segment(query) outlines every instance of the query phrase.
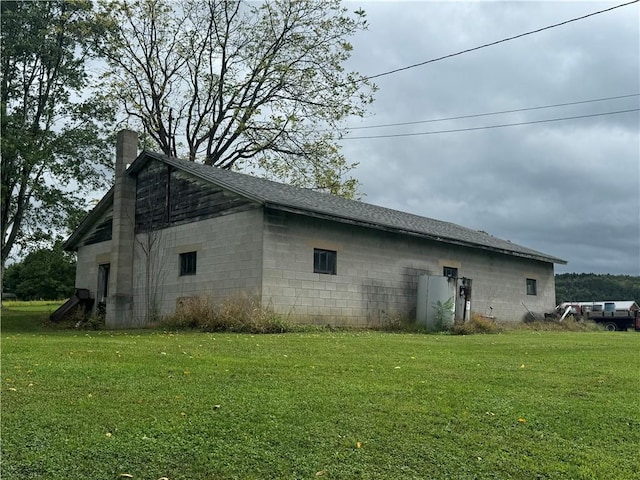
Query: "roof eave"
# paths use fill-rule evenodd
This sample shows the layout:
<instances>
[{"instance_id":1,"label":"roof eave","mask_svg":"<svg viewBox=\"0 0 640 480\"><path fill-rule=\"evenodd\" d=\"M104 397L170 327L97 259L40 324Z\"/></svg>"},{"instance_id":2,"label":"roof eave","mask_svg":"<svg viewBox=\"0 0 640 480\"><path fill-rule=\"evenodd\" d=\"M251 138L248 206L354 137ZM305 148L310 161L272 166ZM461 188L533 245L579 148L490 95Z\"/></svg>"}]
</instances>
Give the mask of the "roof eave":
<instances>
[{"instance_id":1,"label":"roof eave","mask_svg":"<svg viewBox=\"0 0 640 480\"><path fill-rule=\"evenodd\" d=\"M87 215L80 224L63 244L63 249L67 251L76 251L78 242L89 229L97 218L104 213L113 204L113 199L114 187L112 186L95 207ZM134 161L127 167L126 172L129 175L136 173L148 162L150 152L142 151Z\"/></svg>"},{"instance_id":2,"label":"roof eave","mask_svg":"<svg viewBox=\"0 0 640 480\"><path fill-rule=\"evenodd\" d=\"M565 260L558 258L549 256L532 254L474 243L435 235L431 235L416 231L397 227L393 227L369 222L365 222L346 217L329 214L278 203L265 203L265 207L277 210L318 218L326 219L373 229L409 235L427 239L438 242L485 250L502 254L539 261L547 263L566 264Z\"/></svg>"},{"instance_id":3,"label":"roof eave","mask_svg":"<svg viewBox=\"0 0 640 480\"><path fill-rule=\"evenodd\" d=\"M98 203L84 218L80 224L63 244L63 249L67 251L77 251L77 244L84 235L94 223L96 219L106 212L113 203L113 193L114 191L113 186L102 198Z\"/></svg>"}]
</instances>

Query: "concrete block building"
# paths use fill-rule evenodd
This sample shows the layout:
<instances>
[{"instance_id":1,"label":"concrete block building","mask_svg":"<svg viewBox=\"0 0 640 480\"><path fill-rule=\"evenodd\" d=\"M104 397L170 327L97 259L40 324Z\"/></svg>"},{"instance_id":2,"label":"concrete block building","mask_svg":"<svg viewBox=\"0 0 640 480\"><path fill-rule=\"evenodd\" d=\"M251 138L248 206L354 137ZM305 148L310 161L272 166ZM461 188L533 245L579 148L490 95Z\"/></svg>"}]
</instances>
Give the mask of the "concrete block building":
<instances>
[{"instance_id":1,"label":"concrete block building","mask_svg":"<svg viewBox=\"0 0 640 480\"><path fill-rule=\"evenodd\" d=\"M521 320L527 309L538 313L555 307L554 263L567 263L563 260L453 223L431 219L149 152L138 154L136 132L124 131L118 135L115 184L65 243L65 247L77 253L76 287L88 289L95 300L95 309L105 308L108 328L141 326L153 314L171 314L184 297L208 296L215 301L249 294L294 322L327 324L376 325L393 316L415 317L418 276L439 275L473 279L473 311L505 320Z\"/></svg>"}]
</instances>

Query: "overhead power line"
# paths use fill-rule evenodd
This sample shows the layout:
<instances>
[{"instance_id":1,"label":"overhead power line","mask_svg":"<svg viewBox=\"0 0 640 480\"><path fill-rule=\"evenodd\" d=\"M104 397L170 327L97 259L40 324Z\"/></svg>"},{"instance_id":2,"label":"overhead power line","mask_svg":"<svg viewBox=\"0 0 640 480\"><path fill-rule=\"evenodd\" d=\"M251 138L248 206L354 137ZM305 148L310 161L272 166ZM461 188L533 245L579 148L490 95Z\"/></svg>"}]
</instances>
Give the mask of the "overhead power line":
<instances>
[{"instance_id":1,"label":"overhead power line","mask_svg":"<svg viewBox=\"0 0 640 480\"><path fill-rule=\"evenodd\" d=\"M446 59L506 42L554 28L594 16L636 3L640 0L634 0L629 2L571 19L558 23L506 38L461 51L400 68L370 76L365 77L366 81L414 68Z\"/></svg>"},{"instance_id":2,"label":"overhead power line","mask_svg":"<svg viewBox=\"0 0 640 480\"><path fill-rule=\"evenodd\" d=\"M595 117L627 113L640 111L640 107L634 109L624 110L567 117L548 119L522 122L503 124L464 128L445 130L423 132L380 135L345 137L341 140L379 139L377 138L390 138L427 135L464 132L491 129L525 125L538 124Z\"/></svg>"},{"instance_id":3,"label":"overhead power line","mask_svg":"<svg viewBox=\"0 0 640 480\"><path fill-rule=\"evenodd\" d=\"M589 103L613 100L626 98L640 96L640 92L634 94L624 95L601 98L555 104L500 111L484 113L463 115L458 116L414 121L362 126L349 127L348 130L354 130L380 128L421 124L464 119L474 118L520 112L530 111Z\"/></svg>"}]
</instances>

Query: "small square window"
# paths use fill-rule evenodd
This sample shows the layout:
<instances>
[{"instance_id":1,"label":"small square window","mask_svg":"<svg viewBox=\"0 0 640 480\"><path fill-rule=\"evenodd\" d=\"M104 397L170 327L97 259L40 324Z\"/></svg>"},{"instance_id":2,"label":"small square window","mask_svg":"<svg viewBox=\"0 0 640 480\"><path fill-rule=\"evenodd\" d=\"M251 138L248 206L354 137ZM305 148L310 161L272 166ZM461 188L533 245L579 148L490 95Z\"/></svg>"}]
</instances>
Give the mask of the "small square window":
<instances>
[{"instance_id":1,"label":"small square window","mask_svg":"<svg viewBox=\"0 0 640 480\"><path fill-rule=\"evenodd\" d=\"M458 269L454 267L443 266L443 276L455 278L458 278Z\"/></svg>"},{"instance_id":2,"label":"small square window","mask_svg":"<svg viewBox=\"0 0 640 480\"><path fill-rule=\"evenodd\" d=\"M191 275L196 275L197 252L193 251L180 254L180 276Z\"/></svg>"},{"instance_id":3,"label":"small square window","mask_svg":"<svg viewBox=\"0 0 640 480\"><path fill-rule=\"evenodd\" d=\"M337 253L336 251L327 250L319 249L314 249L314 273L328 274L332 275L336 275Z\"/></svg>"},{"instance_id":4,"label":"small square window","mask_svg":"<svg viewBox=\"0 0 640 480\"><path fill-rule=\"evenodd\" d=\"M532 279L528 278L526 280L526 291L527 295L533 295L533 296L537 295L537 283L536 279Z\"/></svg>"}]
</instances>

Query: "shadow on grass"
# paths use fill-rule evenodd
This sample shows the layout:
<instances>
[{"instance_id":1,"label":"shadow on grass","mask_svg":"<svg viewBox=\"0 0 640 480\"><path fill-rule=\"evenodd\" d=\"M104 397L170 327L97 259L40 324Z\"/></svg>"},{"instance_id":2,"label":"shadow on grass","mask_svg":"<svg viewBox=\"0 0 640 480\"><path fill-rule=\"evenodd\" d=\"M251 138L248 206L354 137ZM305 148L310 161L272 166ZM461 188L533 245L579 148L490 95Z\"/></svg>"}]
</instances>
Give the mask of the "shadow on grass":
<instances>
[{"instance_id":1,"label":"shadow on grass","mask_svg":"<svg viewBox=\"0 0 640 480\"><path fill-rule=\"evenodd\" d=\"M38 302L15 302L3 302L2 308L0 312L0 332L5 333L36 332L51 328L51 324L49 320L50 314L56 310L63 302L46 302L42 301Z\"/></svg>"},{"instance_id":2,"label":"shadow on grass","mask_svg":"<svg viewBox=\"0 0 640 480\"><path fill-rule=\"evenodd\" d=\"M32 332L42 331L45 327L49 320L49 312L34 312L14 310L7 308L2 308L0 315L0 331L4 334L9 333Z\"/></svg>"}]
</instances>

